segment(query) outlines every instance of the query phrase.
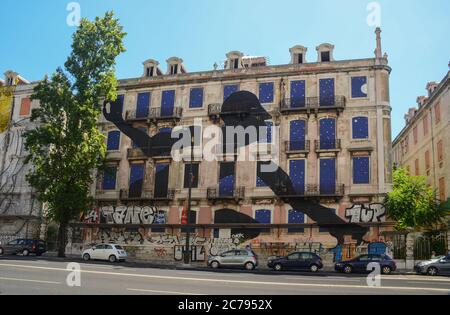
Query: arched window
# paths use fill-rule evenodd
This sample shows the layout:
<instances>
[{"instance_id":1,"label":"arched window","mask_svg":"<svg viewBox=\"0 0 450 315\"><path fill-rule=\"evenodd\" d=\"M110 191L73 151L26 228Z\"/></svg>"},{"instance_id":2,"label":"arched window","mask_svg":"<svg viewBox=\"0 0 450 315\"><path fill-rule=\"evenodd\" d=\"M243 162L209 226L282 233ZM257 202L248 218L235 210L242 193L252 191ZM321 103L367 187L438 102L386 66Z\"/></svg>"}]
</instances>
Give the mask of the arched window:
<instances>
[{"instance_id":1,"label":"arched window","mask_svg":"<svg viewBox=\"0 0 450 315\"><path fill-rule=\"evenodd\" d=\"M107 149L109 151L114 151L119 150L120 146L120 131L116 130L108 132Z\"/></svg>"}]
</instances>

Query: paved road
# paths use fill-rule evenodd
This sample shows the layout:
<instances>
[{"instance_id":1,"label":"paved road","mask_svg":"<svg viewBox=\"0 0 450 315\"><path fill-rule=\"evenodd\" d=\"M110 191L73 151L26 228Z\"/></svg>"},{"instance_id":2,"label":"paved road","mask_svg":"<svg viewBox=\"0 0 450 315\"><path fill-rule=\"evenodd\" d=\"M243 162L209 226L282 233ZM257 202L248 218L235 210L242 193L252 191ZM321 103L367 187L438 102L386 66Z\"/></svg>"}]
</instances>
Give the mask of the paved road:
<instances>
[{"instance_id":1,"label":"paved road","mask_svg":"<svg viewBox=\"0 0 450 315\"><path fill-rule=\"evenodd\" d=\"M450 277L439 277L431 278L426 276L408 275L398 275L382 276L381 287L376 288L366 286L366 275L354 276L347 276L339 274L295 274L291 273L269 274L258 274L236 271L227 273L210 271L173 270L150 268L144 268L138 265L134 266L129 264L87 263L78 262L81 267L81 287L68 287L65 280L69 274L67 267L68 262L33 258L27 259L13 258L0 258L0 294L6 295L21 294L33 295L50 294L76 295L80 294L95 295L127 294L172 295L269 295L340 294L338 295L359 294L413 294L450 295Z\"/></svg>"}]
</instances>

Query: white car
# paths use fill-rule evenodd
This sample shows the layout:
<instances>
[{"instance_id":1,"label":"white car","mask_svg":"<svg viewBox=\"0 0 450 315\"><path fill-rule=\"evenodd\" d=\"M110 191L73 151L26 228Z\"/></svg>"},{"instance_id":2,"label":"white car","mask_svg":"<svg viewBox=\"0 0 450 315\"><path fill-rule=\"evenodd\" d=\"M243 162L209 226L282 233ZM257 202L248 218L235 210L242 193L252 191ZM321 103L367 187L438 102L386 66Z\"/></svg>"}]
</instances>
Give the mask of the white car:
<instances>
[{"instance_id":1,"label":"white car","mask_svg":"<svg viewBox=\"0 0 450 315\"><path fill-rule=\"evenodd\" d=\"M85 250L82 254L82 258L84 261L95 260L105 260L113 263L117 261L125 261L127 257L127 253L120 245L114 244L101 244Z\"/></svg>"}]
</instances>

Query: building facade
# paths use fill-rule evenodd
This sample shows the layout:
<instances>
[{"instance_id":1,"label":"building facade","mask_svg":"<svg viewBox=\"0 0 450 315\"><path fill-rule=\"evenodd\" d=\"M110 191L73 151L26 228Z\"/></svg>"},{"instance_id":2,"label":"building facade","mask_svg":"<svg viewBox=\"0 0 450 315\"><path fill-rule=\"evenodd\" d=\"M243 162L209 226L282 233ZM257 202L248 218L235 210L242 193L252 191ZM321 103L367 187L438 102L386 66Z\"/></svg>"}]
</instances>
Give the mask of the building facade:
<instances>
[{"instance_id":1,"label":"building facade","mask_svg":"<svg viewBox=\"0 0 450 315\"><path fill-rule=\"evenodd\" d=\"M193 260L203 262L207 254L230 248L249 245L264 257L298 249L324 251L348 258L356 253L361 244L345 230L354 224L368 226L363 242L378 244L388 240L387 233L393 229L381 203L392 186L391 165L391 111L389 95L389 68L387 57L381 50L381 30L377 29L375 58L338 61L334 59L334 45L324 44L317 47L317 62L307 62L307 48L299 45L290 48L291 62L285 65L268 66L265 57L247 57L237 50L226 54L225 69L204 72L188 73L182 59L174 57L167 60L167 70L164 75L157 61L151 59L144 62L143 75L138 78L119 80L118 99L110 105L119 111L121 126L104 117L100 118L100 127L107 139L107 168L99 173L93 191L98 206L74 229L69 251L77 254L86 244L111 241L126 245L133 257L148 260L181 261L186 229L181 226L183 210L188 194L191 163L188 159L174 160L172 146L159 143L159 154L149 154L150 149L136 143L122 132L131 128L152 139L174 132L177 128L194 126L200 133L195 138L192 190L192 207L188 218L192 226L191 247ZM203 150L207 146L210 126L223 126L225 119L223 111L227 99L239 91L247 91L256 97L266 114L267 137L256 149L256 159L238 159L236 154L222 154L218 160L208 161ZM292 206L292 199L307 200L332 212L345 223L339 226L345 237L339 241L329 233L329 229ZM289 177L296 191L283 197L260 177L257 168L265 154L276 159L276 163ZM249 229L249 224L264 224L260 230ZM191 150L183 150L180 156L189 157ZM242 224L241 228L227 226L227 224ZM262 143L265 151L259 152Z\"/></svg>"},{"instance_id":2,"label":"building facade","mask_svg":"<svg viewBox=\"0 0 450 315\"><path fill-rule=\"evenodd\" d=\"M411 175L420 176L425 176L429 185L436 189L439 199L443 202L450 198L450 123L450 72L449 71L440 83L433 82L429 82L426 87L428 94L427 96L419 96L417 99L418 107L411 108L405 116L406 125L393 142L393 157L395 164L408 170Z\"/></svg>"}]
</instances>

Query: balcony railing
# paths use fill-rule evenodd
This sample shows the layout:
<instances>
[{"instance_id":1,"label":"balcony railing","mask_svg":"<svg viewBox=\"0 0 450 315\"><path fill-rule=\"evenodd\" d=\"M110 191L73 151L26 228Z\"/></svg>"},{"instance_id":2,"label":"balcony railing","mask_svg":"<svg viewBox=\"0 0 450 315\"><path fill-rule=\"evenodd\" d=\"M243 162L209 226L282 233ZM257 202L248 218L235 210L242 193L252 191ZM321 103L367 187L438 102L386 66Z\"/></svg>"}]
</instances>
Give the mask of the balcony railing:
<instances>
[{"instance_id":1,"label":"balcony railing","mask_svg":"<svg viewBox=\"0 0 450 315\"><path fill-rule=\"evenodd\" d=\"M135 148L129 148L127 151L127 159L133 160L134 159L146 159L150 157L171 157L172 150L172 146L151 146L153 147ZM149 156L147 156L145 152L149 152Z\"/></svg>"},{"instance_id":2,"label":"balcony railing","mask_svg":"<svg viewBox=\"0 0 450 315\"><path fill-rule=\"evenodd\" d=\"M309 97L305 99L285 99L281 101L280 106L280 112L290 112L307 111L329 109L334 109L343 110L346 105L346 100L345 96L336 96L327 98L313 97Z\"/></svg>"},{"instance_id":3,"label":"balcony railing","mask_svg":"<svg viewBox=\"0 0 450 315\"><path fill-rule=\"evenodd\" d=\"M310 140L302 140L300 141L286 141L285 144L286 153L306 153L310 152Z\"/></svg>"},{"instance_id":4,"label":"balcony railing","mask_svg":"<svg viewBox=\"0 0 450 315\"><path fill-rule=\"evenodd\" d=\"M240 187L236 187L232 190L234 191L221 192L220 188L216 187L207 189L207 199L210 200L228 199L232 199L241 200L245 198L245 188L246 187L242 186Z\"/></svg>"},{"instance_id":5,"label":"balcony railing","mask_svg":"<svg viewBox=\"0 0 450 315\"><path fill-rule=\"evenodd\" d=\"M299 189L294 192L288 192L285 187L280 187L275 191L277 191L277 195L286 198L314 197L328 197L326 196L335 197L340 197L344 196L345 192L345 185L343 184L327 185L307 184L303 189Z\"/></svg>"},{"instance_id":6,"label":"balcony railing","mask_svg":"<svg viewBox=\"0 0 450 315\"><path fill-rule=\"evenodd\" d=\"M341 140L339 139L328 139L326 140L315 140L315 151L317 152L336 151L340 151L341 149Z\"/></svg>"},{"instance_id":7,"label":"balcony railing","mask_svg":"<svg viewBox=\"0 0 450 315\"><path fill-rule=\"evenodd\" d=\"M148 111L143 113L138 112L135 110L128 110L127 112L126 110L125 120L130 121L144 121L148 119L149 117L150 116Z\"/></svg>"},{"instance_id":8,"label":"balcony railing","mask_svg":"<svg viewBox=\"0 0 450 315\"><path fill-rule=\"evenodd\" d=\"M168 189L166 194L163 195L156 193L152 190L131 191L126 189L122 189L121 191L120 189L120 199L123 200L174 200L175 194L175 190L173 189Z\"/></svg>"},{"instance_id":9,"label":"balcony railing","mask_svg":"<svg viewBox=\"0 0 450 315\"><path fill-rule=\"evenodd\" d=\"M220 115L222 116L227 115L248 114L249 114L248 107L243 104L230 104L225 108L224 109L221 103L214 103L208 105L208 115L211 116L216 116Z\"/></svg>"},{"instance_id":10,"label":"balcony railing","mask_svg":"<svg viewBox=\"0 0 450 315\"><path fill-rule=\"evenodd\" d=\"M171 110L159 108L152 108L146 113L139 113L135 110L128 110L125 116L125 120L130 121L139 121L151 119L155 120L168 119L182 119L183 109L182 107L175 107Z\"/></svg>"}]
</instances>

